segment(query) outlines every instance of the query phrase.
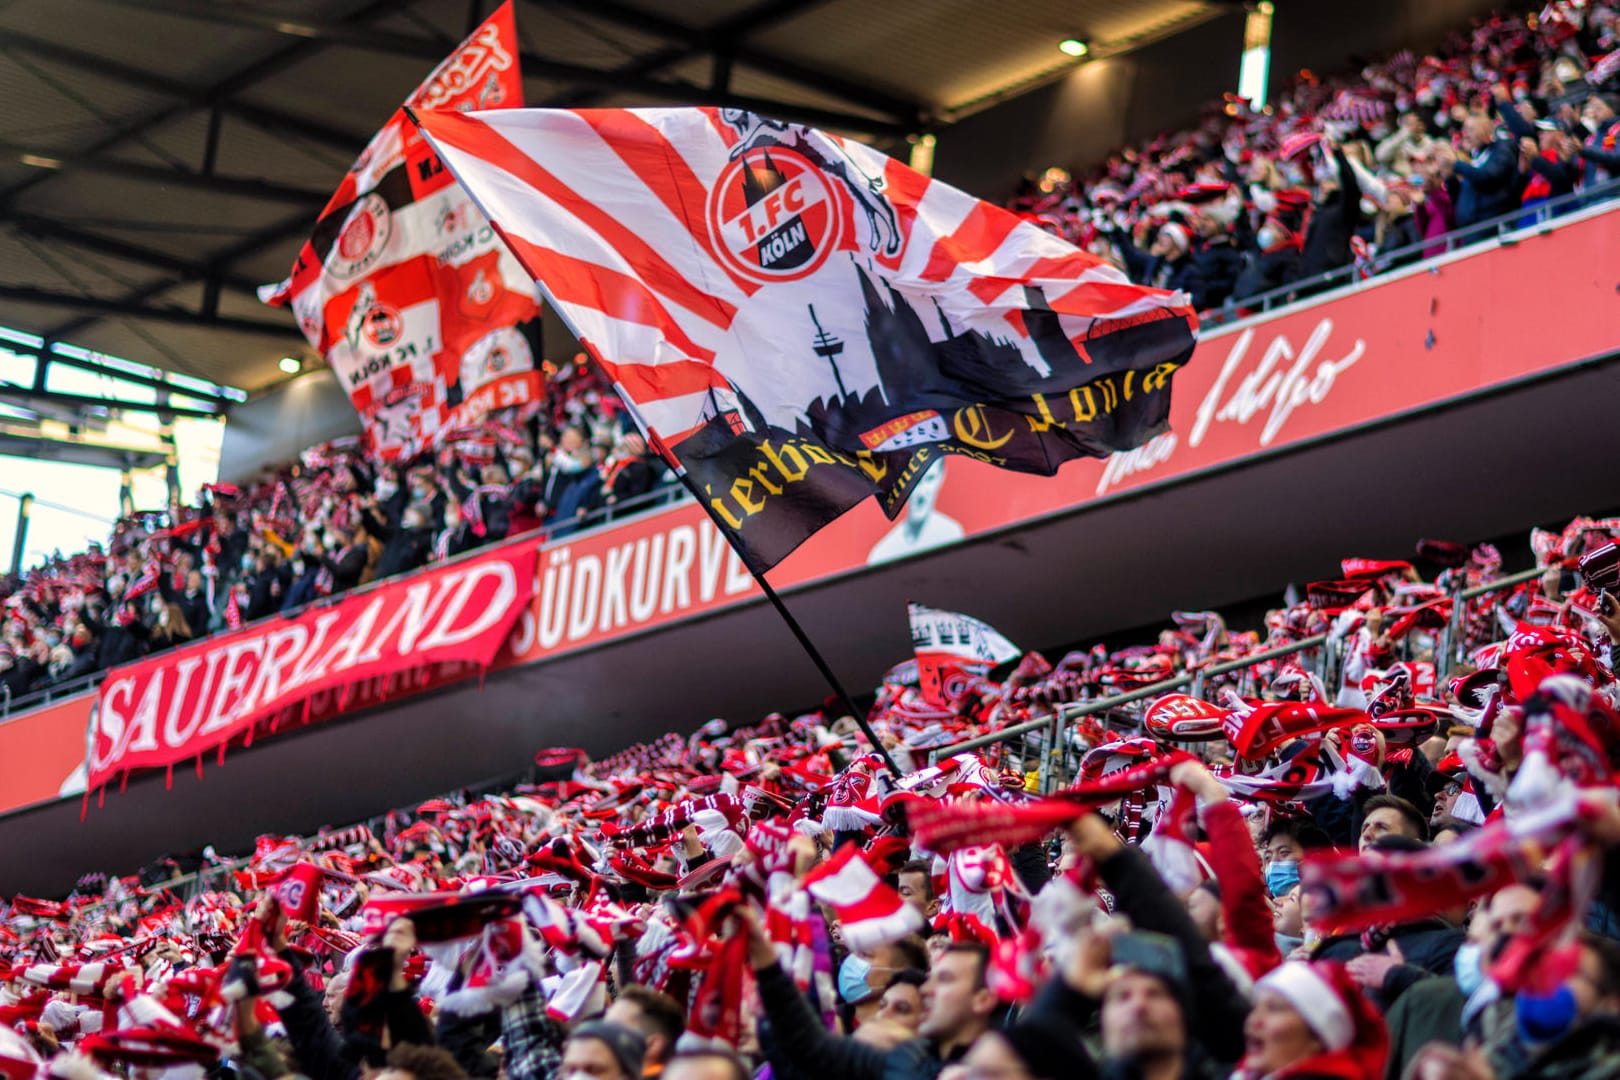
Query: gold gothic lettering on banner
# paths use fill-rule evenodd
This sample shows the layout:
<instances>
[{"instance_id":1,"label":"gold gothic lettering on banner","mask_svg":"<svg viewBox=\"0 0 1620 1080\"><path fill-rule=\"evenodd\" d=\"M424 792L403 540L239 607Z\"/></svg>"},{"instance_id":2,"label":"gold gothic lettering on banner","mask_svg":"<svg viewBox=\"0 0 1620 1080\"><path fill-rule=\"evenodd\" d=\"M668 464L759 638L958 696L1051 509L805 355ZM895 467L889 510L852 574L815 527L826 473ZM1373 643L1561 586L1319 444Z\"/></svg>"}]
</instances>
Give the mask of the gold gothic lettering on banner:
<instances>
[{"instance_id":1,"label":"gold gothic lettering on banner","mask_svg":"<svg viewBox=\"0 0 1620 1080\"><path fill-rule=\"evenodd\" d=\"M916 447L902 472L891 478L891 461L865 449L850 455L805 438L768 439L752 447L754 459L731 480L703 485L707 504L728 527L740 531L746 521L765 511L775 499L791 495L793 486L805 480L815 466L835 466L858 471L869 483L885 485L879 497L887 512L892 511L916 478L942 454L948 452L1006 468L1010 459L996 452L1018 435L1017 416L1027 422L1030 432L1038 434L1055 429L1065 429L1107 417L1133 399L1169 389L1171 376L1181 365L1166 361L1147 371L1128 370L1099 378L1059 396L1031 393L1026 409L979 403L956 408L949 416L952 439ZM996 417L1006 417L1010 425L1001 428Z\"/></svg>"}]
</instances>

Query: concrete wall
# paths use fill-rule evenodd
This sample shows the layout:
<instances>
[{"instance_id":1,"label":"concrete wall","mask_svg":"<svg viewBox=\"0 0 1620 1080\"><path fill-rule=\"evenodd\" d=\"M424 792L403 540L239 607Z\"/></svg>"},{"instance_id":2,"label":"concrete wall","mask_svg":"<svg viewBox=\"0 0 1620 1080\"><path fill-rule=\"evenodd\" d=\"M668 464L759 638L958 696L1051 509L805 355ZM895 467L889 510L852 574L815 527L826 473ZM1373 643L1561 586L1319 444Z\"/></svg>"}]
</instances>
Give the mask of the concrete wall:
<instances>
[{"instance_id":1,"label":"concrete wall","mask_svg":"<svg viewBox=\"0 0 1620 1080\"><path fill-rule=\"evenodd\" d=\"M996 199L1009 195L1019 176L1059 165L1080 171L1100 161L1113 149L1195 121L1201 107L1237 87L1244 15L1234 10L1184 33L1124 56L1082 65L1064 79L967 118L939 133L934 174L981 197ZM1502 6L1499 0L1276 0L1270 72L1272 94L1300 68L1336 72L1408 46L1417 50L1437 45L1449 31L1466 25L1472 17Z\"/></svg>"},{"instance_id":2,"label":"concrete wall","mask_svg":"<svg viewBox=\"0 0 1620 1080\"><path fill-rule=\"evenodd\" d=\"M331 370L324 367L295 377L232 408L226 425L220 457L220 480L235 483L253 478L262 468L292 461L304 449L343 435L356 434L362 429L358 417Z\"/></svg>"}]
</instances>

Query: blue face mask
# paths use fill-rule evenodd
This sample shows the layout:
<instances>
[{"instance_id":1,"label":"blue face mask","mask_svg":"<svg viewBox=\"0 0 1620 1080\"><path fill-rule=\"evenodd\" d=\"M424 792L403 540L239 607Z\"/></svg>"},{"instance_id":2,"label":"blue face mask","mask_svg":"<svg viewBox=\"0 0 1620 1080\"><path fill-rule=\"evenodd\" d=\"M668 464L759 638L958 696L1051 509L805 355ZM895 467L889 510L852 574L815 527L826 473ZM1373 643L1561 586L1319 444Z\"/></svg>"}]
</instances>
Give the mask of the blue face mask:
<instances>
[{"instance_id":1,"label":"blue face mask","mask_svg":"<svg viewBox=\"0 0 1620 1080\"><path fill-rule=\"evenodd\" d=\"M1296 860L1274 860L1266 867L1266 881L1269 892L1274 898L1285 894L1299 882L1298 864Z\"/></svg>"},{"instance_id":2,"label":"blue face mask","mask_svg":"<svg viewBox=\"0 0 1620 1080\"><path fill-rule=\"evenodd\" d=\"M1482 951L1480 945L1473 943L1465 943L1458 948L1454 958L1454 975L1460 991L1467 997L1471 997L1485 981L1485 975L1482 964Z\"/></svg>"},{"instance_id":3,"label":"blue face mask","mask_svg":"<svg viewBox=\"0 0 1620 1080\"><path fill-rule=\"evenodd\" d=\"M1274 940L1279 951L1286 959L1293 950L1304 944L1304 937L1294 937L1274 932Z\"/></svg>"},{"instance_id":4,"label":"blue face mask","mask_svg":"<svg viewBox=\"0 0 1620 1080\"><path fill-rule=\"evenodd\" d=\"M870 962L854 954L850 954L843 961L838 972L837 985L839 996L847 1003L856 1004L872 996L872 991L866 981L872 966Z\"/></svg>"}]
</instances>

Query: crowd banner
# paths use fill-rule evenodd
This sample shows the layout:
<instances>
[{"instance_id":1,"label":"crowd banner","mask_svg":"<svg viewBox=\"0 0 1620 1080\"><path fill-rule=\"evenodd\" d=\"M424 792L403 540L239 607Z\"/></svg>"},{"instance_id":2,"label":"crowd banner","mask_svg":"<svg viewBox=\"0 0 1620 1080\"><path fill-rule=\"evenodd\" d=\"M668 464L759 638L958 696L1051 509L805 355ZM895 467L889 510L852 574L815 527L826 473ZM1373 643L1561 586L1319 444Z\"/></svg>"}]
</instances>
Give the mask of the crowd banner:
<instances>
[{"instance_id":1,"label":"crowd banner","mask_svg":"<svg viewBox=\"0 0 1620 1080\"><path fill-rule=\"evenodd\" d=\"M679 470L751 570L762 575L823 527L872 496L891 520L945 455L968 456L1001 469L1049 477L1066 461L1134 449L1166 430L1173 377L1193 353L1197 321L1186 295L1134 285L1115 267L1022 219L853 141L735 109L508 109L463 113L412 109L411 116L602 368L655 448Z\"/></svg>"},{"instance_id":2,"label":"crowd banner","mask_svg":"<svg viewBox=\"0 0 1620 1080\"><path fill-rule=\"evenodd\" d=\"M489 666L534 598L538 556L533 545L514 545L359 593L286 619L269 620L114 671L101 685L86 736L87 787L93 791L136 769L171 768L223 747L232 740L250 741L257 725L300 714L314 695L389 680L411 683L423 669L457 668L467 678Z\"/></svg>"},{"instance_id":3,"label":"crowd banner","mask_svg":"<svg viewBox=\"0 0 1620 1080\"><path fill-rule=\"evenodd\" d=\"M486 220L400 110L375 135L322 212L287 281L260 289L266 303L291 306L307 339L331 367L362 418L371 447L387 459L435 444L444 436L477 424L489 413L538 401L541 376L534 356L538 309L532 284ZM404 104L422 110L512 108L523 104L518 43L510 0L501 6L428 76Z\"/></svg>"}]
</instances>

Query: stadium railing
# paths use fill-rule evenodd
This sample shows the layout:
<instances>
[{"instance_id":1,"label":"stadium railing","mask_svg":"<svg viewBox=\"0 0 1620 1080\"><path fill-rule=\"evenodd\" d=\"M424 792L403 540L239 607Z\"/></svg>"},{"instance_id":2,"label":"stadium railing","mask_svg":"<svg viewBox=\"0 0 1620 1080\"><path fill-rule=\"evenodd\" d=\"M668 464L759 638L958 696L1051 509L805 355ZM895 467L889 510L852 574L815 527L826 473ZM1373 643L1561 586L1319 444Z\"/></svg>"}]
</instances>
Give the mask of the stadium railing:
<instances>
[{"instance_id":1,"label":"stadium railing","mask_svg":"<svg viewBox=\"0 0 1620 1080\"><path fill-rule=\"evenodd\" d=\"M1090 701L1064 704L1053 715L928 751L929 766L964 752L998 747L1002 762L1016 762L1021 771L1032 761L1037 761L1036 789L1043 794L1053 792L1073 781L1084 749L1067 737L1072 724L1083 717L1116 718L1130 707L1184 688L1194 697L1203 697L1214 685L1229 685L1242 696L1258 695L1258 667L1305 653L1304 662L1326 686L1337 686L1343 660L1341 639L1329 634L1318 634L1235 659L1203 666L1130 691ZM1444 680L1465 656L1469 643L1462 636L1465 601L1516 587L1537 578L1544 570L1532 568L1473 587L1452 591L1454 618L1442 632L1436 647L1437 681ZM212 891L234 892L238 886L234 874L251 866L252 855L214 863L145 888L144 897L168 892L183 902ZM470 798L487 793L513 789L531 774L514 774L460 789ZM397 808L360 822L377 838L384 837L388 818L410 809ZM88 904L79 910L89 914L108 907L139 903L136 898ZM1133 729L1138 714L1127 712Z\"/></svg>"},{"instance_id":2,"label":"stadium railing","mask_svg":"<svg viewBox=\"0 0 1620 1080\"><path fill-rule=\"evenodd\" d=\"M1036 788L1046 794L1071 782L1077 773L1081 750L1069 736L1074 722L1086 717L1101 717L1105 726L1126 735L1139 731L1144 703L1183 689L1193 697L1202 698L1228 684L1241 696L1259 696L1258 667L1300 653L1326 687L1337 687L1342 669L1343 640L1331 634L1319 634L1228 661L1197 667L1140 688L1096 700L1066 704L1055 709L1051 715L928 751L929 765L968 751L997 748L1000 761L1024 771L1030 762L1037 762ZM1501 577L1480 585L1451 591L1453 615L1438 637L1433 654L1438 688L1480 643L1466 638L1466 602L1493 593L1513 589L1540 576L1545 570L1538 567ZM1405 659L1421 659L1408 653Z\"/></svg>"},{"instance_id":3,"label":"stadium railing","mask_svg":"<svg viewBox=\"0 0 1620 1080\"><path fill-rule=\"evenodd\" d=\"M525 541L543 540L561 531L565 537L590 529L624 520L672 503L690 499L689 493L680 484L660 484L650 492L610 505L601 507L572 522L556 523L544 528L514 535L464 554L470 556L493 546ZM0 724L16 715L82 694L99 686L108 669L103 669L80 678L47 686L28 694L11 697L7 688L0 687ZM351 590L266 616L245 626L282 618L409 576L413 572L375 580ZM221 627L175 647L182 648L213 637L240 631ZM161 650L144 656L140 660L163 654ZM422 569L445 565L439 562Z\"/></svg>"},{"instance_id":4,"label":"stadium railing","mask_svg":"<svg viewBox=\"0 0 1620 1080\"><path fill-rule=\"evenodd\" d=\"M1502 246L1519 242L1519 235L1527 230L1549 231L1558 218L1586 209L1611 204L1620 194L1620 178L1467 226L1417 243L1377 254L1363 263L1353 263L1252 296L1229 299L1223 306L1200 313L1201 327L1216 328L1324 293L1340 286L1373 280L1392 271L1436 266L1439 262L1463 249L1495 240Z\"/></svg>"}]
</instances>

